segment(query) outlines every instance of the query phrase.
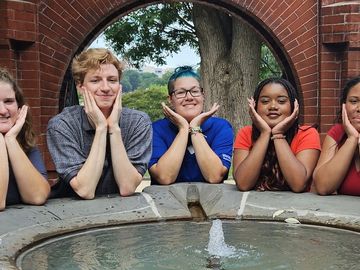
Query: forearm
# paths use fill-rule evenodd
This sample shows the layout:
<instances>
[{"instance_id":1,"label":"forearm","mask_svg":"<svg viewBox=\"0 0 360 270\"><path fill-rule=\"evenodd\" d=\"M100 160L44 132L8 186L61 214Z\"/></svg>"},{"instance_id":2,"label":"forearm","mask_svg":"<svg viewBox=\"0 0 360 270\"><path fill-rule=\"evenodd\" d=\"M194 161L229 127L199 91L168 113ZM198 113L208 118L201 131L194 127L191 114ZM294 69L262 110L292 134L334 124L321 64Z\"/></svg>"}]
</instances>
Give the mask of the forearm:
<instances>
[{"instance_id":1,"label":"forearm","mask_svg":"<svg viewBox=\"0 0 360 270\"><path fill-rule=\"evenodd\" d=\"M119 127L109 131L110 137L110 142L112 161L113 169L115 180L119 188L121 196L128 196L133 194L140 183L142 179L142 176L132 164L129 159L121 137L121 131Z\"/></svg>"},{"instance_id":2,"label":"forearm","mask_svg":"<svg viewBox=\"0 0 360 270\"><path fill-rule=\"evenodd\" d=\"M5 138L9 158L20 194L23 202L36 205L40 205L45 203L49 195L50 191L50 187L48 182L33 165L27 156L24 152L16 139L17 138Z\"/></svg>"},{"instance_id":3,"label":"forearm","mask_svg":"<svg viewBox=\"0 0 360 270\"><path fill-rule=\"evenodd\" d=\"M234 162L234 171L233 173L235 181L239 189L243 191L251 190L256 184L260 175L261 170L268 146L270 138L270 134L261 134L260 136L253 146L248 155L242 162Z\"/></svg>"},{"instance_id":4,"label":"forearm","mask_svg":"<svg viewBox=\"0 0 360 270\"><path fill-rule=\"evenodd\" d=\"M357 139L352 137L348 138L338 151L330 158L324 162L322 161L323 157L320 157L319 164L314 173L314 184L317 192L322 195L332 194L334 192L339 188L345 177L352 163L355 152L358 148Z\"/></svg>"},{"instance_id":5,"label":"forearm","mask_svg":"<svg viewBox=\"0 0 360 270\"><path fill-rule=\"evenodd\" d=\"M191 135L192 144L194 148L195 153L197 162L203 176L207 182L212 183L220 183L223 179L228 170L222 163L220 159L209 146L203 134L199 133L195 133Z\"/></svg>"},{"instance_id":6,"label":"forearm","mask_svg":"<svg viewBox=\"0 0 360 270\"><path fill-rule=\"evenodd\" d=\"M0 211L4 209L6 205L6 200L8 187L9 175L9 168L7 152L4 138L2 134L0 134Z\"/></svg>"},{"instance_id":7,"label":"forearm","mask_svg":"<svg viewBox=\"0 0 360 270\"><path fill-rule=\"evenodd\" d=\"M188 130L180 130L169 148L162 156L157 163L150 168L150 172L153 178L154 178L161 184L171 184L175 182L178 175L184 158L188 140Z\"/></svg>"},{"instance_id":8,"label":"forearm","mask_svg":"<svg viewBox=\"0 0 360 270\"><path fill-rule=\"evenodd\" d=\"M106 140L107 128L100 128L96 130L94 138L89 155L84 164L76 176L69 182L74 191L81 197L85 199L93 199L95 196L95 192L102 173L104 164L106 149Z\"/></svg>"},{"instance_id":9,"label":"forearm","mask_svg":"<svg viewBox=\"0 0 360 270\"><path fill-rule=\"evenodd\" d=\"M283 139L275 139L274 142L275 150L278 162L279 162L280 169L287 183L293 192L300 192L304 191L307 186L308 181L311 176L312 172L308 172L305 167L296 157L292 151L288 143L285 138Z\"/></svg>"}]
</instances>

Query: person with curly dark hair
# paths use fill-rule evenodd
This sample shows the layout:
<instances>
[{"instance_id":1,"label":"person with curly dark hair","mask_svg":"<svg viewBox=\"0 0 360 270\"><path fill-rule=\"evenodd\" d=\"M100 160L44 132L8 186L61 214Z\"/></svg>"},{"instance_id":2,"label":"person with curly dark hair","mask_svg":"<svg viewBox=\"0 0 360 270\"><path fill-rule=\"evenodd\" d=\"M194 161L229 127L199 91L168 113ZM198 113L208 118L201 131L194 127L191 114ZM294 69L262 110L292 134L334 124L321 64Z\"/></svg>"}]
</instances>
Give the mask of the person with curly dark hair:
<instances>
[{"instance_id":1,"label":"person with curly dark hair","mask_svg":"<svg viewBox=\"0 0 360 270\"><path fill-rule=\"evenodd\" d=\"M233 142L233 132L230 123L224 119L213 116L220 107L216 102L209 111L203 112L205 94L203 89L201 88L199 75L190 66L183 66L175 69L168 83L168 98L171 108L163 103L163 111L166 118L157 121L153 123L153 151L149 166L149 170L152 184L169 184L183 182L196 182L219 183L227 178L231 162Z\"/></svg>"},{"instance_id":2,"label":"person with curly dark hair","mask_svg":"<svg viewBox=\"0 0 360 270\"><path fill-rule=\"evenodd\" d=\"M246 126L240 129L236 137L234 145L233 170L233 175L237 185L241 191L247 191L252 189L259 190L270 190L274 191L285 190L290 190L294 192L302 192L309 189L311 182L312 173L316 165L320 152L320 140L319 135L316 129L310 126L299 126L298 119L299 109L298 96L296 90L287 80L280 78L269 78L259 83L254 93L253 98L248 99L249 105L249 111L252 121L252 126Z\"/></svg>"},{"instance_id":3,"label":"person with curly dark hair","mask_svg":"<svg viewBox=\"0 0 360 270\"><path fill-rule=\"evenodd\" d=\"M0 210L2 210L8 205L22 203L40 205L45 203L50 193L50 186L47 180L47 172L40 152L35 143L35 134L32 127L31 117L22 92L15 80L6 69L0 68Z\"/></svg>"},{"instance_id":4,"label":"person with curly dark hair","mask_svg":"<svg viewBox=\"0 0 360 270\"><path fill-rule=\"evenodd\" d=\"M331 127L324 140L321 154L313 175L314 181L314 187L316 192L322 195L326 195L334 193L348 195L360 196L360 176L359 172L360 168L360 91L360 77L355 77L347 82L341 94L340 101L342 105L340 113L338 117L338 123Z\"/></svg>"}]
</instances>

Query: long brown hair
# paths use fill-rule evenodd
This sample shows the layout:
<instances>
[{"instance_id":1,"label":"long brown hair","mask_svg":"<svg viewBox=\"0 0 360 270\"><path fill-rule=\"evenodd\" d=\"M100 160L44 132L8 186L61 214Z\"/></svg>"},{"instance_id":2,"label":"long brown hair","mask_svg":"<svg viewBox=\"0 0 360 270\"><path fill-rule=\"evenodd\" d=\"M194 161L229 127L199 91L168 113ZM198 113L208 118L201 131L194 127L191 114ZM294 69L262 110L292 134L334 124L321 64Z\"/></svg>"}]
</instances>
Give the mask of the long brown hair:
<instances>
[{"instance_id":1,"label":"long brown hair","mask_svg":"<svg viewBox=\"0 0 360 270\"><path fill-rule=\"evenodd\" d=\"M256 184L255 189L262 190L290 190L290 188L286 182L281 171L280 167L275 150L274 144L272 140L270 140L261 169L258 181ZM260 95L262 90L266 85L271 84L279 84L283 86L287 92L290 102L291 108L291 112L293 112L295 99L298 99L298 94L295 88L287 80L280 78L268 78L259 83L254 93L253 97L256 102L255 110L257 110L257 106ZM289 144L290 145L294 137L298 131L299 125L297 118L294 123L285 133L286 139ZM252 126L252 141L255 142L260 137L260 132L254 124Z\"/></svg>"},{"instance_id":2,"label":"long brown hair","mask_svg":"<svg viewBox=\"0 0 360 270\"><path fill-rule=\"evenodd\" d=\"M25 122L22 128L17 137L17 139L19 143L24 150L26 152L36 145L35 136L35 132L33 131L31 115L29 109L26 116ZM15 93L15 97L18 107L19 108L21 108L24 104L25 106L25 101L23 93L21 89L15 80L9 72L9 71L3 68L0 68L0 82L6 83L9 84Z\"/></svg>"}]
</instances>

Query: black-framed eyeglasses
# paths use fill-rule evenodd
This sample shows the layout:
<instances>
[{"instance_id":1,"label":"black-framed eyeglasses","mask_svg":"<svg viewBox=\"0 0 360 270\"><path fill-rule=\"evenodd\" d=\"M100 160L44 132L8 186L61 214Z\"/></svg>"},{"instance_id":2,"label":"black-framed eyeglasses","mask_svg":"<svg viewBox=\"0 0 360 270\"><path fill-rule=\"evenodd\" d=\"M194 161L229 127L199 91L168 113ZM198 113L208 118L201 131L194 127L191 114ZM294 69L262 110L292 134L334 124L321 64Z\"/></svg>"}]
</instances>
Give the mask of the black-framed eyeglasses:
<instances>
[{"instance_id":1,"label":"black-framed eyeglasses","mask_svg":"<svg viewBox=\"0 0 360 270\"><path fill-rule=\"evenodd\" d=\"M184 98L185 98L188 92L190 93L192 97L198 97L202 95L203 91L204 90L200 87L197 87L197 86L188 90L186 89L181 88L179 89L175 89L172 93L177 99Z\"/></svg>"}]
</instances>

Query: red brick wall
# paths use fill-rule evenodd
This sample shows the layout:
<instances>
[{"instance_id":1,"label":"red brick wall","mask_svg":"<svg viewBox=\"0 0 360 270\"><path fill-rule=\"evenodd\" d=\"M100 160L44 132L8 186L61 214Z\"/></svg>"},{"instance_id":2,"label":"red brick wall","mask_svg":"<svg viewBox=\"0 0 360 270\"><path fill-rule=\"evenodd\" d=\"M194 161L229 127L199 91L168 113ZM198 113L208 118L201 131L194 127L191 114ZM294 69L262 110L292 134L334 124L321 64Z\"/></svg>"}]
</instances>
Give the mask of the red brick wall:
<instances>
[{"instance_id":1,"label":"red brick wall","mask_svg":"<svg viewBox=\"0 0 360 270\"><path fill-rule=\"evenodd\" d=\"M278 45L284 52L291 67L299 88L303 95L303 105L304 122L312 124L318 122L318 50L319 46L318 41L318 1L313 0L301 1L272 0L266 1L244 1L243 5L239 0L239 4L245 8L261 21L262 26L270 32L278 41Z\"/></svg>"},{"instance_id":2,"label":"red brick wall","mask_svg":"<svg viewBox=\"0 0 360 270\"><path fill-rule=\"evenodd\" d=\"M334 122L334 119L340 110L339 97L341 93L341 89L347 80L352 77L360 75L360 5L359 1L323 1L320 12L321 12L320 36L321 40L320 77L320 114L321 132L325 133Z\"/></svg>"},{"instance_id":3,"label":"red brick wall","mask_svg":"<svg viewBox=\"0 0 360 270\"><path fill-rule=\"evenodd\" d=\"M282 62L287 64L302 94L303 114L305 123L319 123L323 133L327 131L337 113L339 90L348 78L359 74L360 44L359 34L360 13L358 1L321 0L219 0L210 2L212 6L217 6L236 14L247 14L257 25L259 31L267 34L263 36L271 37L276 51L281 51ZM49 170L53 169L45 144L45 133L48 120L58 112L59 94L64 75L74 55L85 47L108 25L118 17L143 6L144 1L124 0L40 0L24 1L0 0L0 64L8 67L16 74L32 108L37 131L40 136L40 143L45 155ZM206 0L200 2L206 5Z\"/></svg>"},{"instance_id":4,"label":"red brick wall","mask_svg":"<svg viewBox=\"0 0 360 270\"><path fill-rule=\"evenodd\" d=\"M71 7L67 1L41 1L39 11L40 54L41 70L41 87L46 110L42 116L42 122L45 128L48 119L57 112L57 105L60 85L66 69L76 51L82 46L85 39L105 18L116 11L120 16L119 8L124 7L127 0L120 4L112 1L75 1ZM304 119L306 123L314 123L318 121L318 47L318 5L316 0L298 1L276 0L256 1L233 1L233 5L237 6L255 18L266 29L271 33L278 42L278 45L287 57L299 87L303 93Z\"/></svg>"},{"instance_id":5,"label":"red brick wall","mask_svg":"<svg viewBox=\"0 0 360 270\"><path fill-rule=\"evenodd\" d=\"M41 126L40 113L40 91L39 76L40 72L39 63L39 54L37 40L37 29L38 25L37 16L37 6L35 1L0 1L0 65L7 67L18 81L23 90L28 102L31 107L35 131L39 134L41 133L40 124ZM41 138L39 144L44 149Z\"/></svg>"}]
</instances>

